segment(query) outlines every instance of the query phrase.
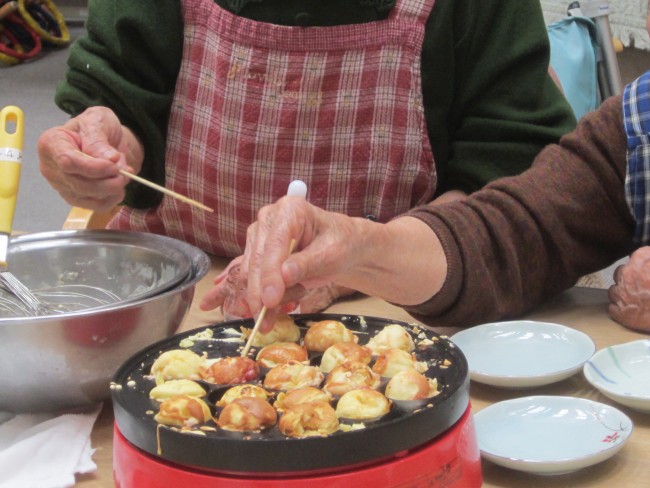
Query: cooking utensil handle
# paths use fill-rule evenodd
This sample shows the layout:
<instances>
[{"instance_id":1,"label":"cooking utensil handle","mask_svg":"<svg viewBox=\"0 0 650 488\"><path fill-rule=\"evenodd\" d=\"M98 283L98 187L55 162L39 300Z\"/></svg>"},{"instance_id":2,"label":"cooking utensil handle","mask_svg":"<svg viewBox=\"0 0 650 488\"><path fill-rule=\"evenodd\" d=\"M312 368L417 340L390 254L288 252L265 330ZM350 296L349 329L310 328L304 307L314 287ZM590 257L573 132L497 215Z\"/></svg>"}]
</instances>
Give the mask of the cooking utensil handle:
<instances>
[{"instance_id":1,"label":"cooking utensil handle","mask_svg":"<svg viewBox=\"0 0 650 488\"><path fill-rule=\"evenodd\" d=\"M11 234L21 169L24 137L24 115L21 109L15 106L7 106L0 111L0 233Z\"/></svg>"}]
</instances>

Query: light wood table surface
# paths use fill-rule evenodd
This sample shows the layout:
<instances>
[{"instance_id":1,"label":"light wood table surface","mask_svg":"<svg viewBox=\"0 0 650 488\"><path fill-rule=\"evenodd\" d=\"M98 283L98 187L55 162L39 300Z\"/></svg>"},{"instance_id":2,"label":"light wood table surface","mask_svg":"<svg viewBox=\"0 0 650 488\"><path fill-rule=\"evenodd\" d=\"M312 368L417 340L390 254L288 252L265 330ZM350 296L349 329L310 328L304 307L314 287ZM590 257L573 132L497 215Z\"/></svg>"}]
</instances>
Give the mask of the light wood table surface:
<instances>
[{"instance_id":1,"label":"light wood table surface","mask_svg":"<svg viewBox=\"0 0 650 488\"><path fill-rule=\"evenodd\" d=\"M580 373L556 384L525 390L504 390L472 382L470 388L472 410L476 412L487 406L496 402L529 395L559 395L585 398L612 405L626 413L634 421L634 430L629 440L622 450L609 460L573 473L559 476L542 476L527 474L498 466L483 460L484 487L525 488L548 487L614 487L618 488L650 486L650 415L640 413L609 400L592 387ZM649 336L631 331L610 320L607 314L607 296L605 290L575 287L538 308L525 318L553 322L566 325L589 334L594 341L598 350L611 345L647 338ZM113 414L110 402L106 402L92 432L92 445L96 450L93 458L98 466L97 473L79 476L77 486L84 488L114 487L112 471L112 440ZM326 312L345 313L382 317L409 322L417 322L403 310L378 299L363 297L336 303ZM220 311L205 312L198 310L197 301L211 286L212 279L225 265L225 261L214 259L212 270L197 286L194 302L180 330L187 330L222 321ZM438 333L451 335L460 329L450 328L435 328Z\"/></svg>"}]
</instances>

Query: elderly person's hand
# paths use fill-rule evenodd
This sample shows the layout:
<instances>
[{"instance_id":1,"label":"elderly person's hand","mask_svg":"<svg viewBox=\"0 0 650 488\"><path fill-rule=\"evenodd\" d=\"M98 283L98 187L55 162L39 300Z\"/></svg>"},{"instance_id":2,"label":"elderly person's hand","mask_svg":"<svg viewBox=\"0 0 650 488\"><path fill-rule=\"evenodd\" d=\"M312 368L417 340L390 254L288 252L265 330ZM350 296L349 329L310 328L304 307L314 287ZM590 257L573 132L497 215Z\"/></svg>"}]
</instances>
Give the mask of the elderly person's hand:
<instances>
[{"instance_id":1,"label":"elderly person's hand","mask_svg":"<svg viewBox=\"0 0 650 488\"><path fill-rule=\"evenodd\" d=\"M120 169L135 173L140 170L144 156L142 144L130 130L122 125L116 116L110 109L103 107L91 107L78 116L71 119L62 126L49 129L39 136L38 147L41 173L70 205L101 211L105 211L120 203L124 199L126 183L130 180L119 173Z\"/></svg>"},{"instance_id":2,"label":"elderly person's hand","mask_svg":"<svg viewBox=\"0 0 650 488\"><path fill-rule=\"evenodd\" d=\"M614 277L615 284L611 286L608 292L610 302L609 313L612 319L629 328L644 332L650 332L650 245L639 249L634 252L627 263L620 266L615 270Z\"/></svg>"},{"instance_id":3,"label":"elderly person's hand","mask_svg":"<svg viewBox=\"0 0 650 488\"><path fill-rule=\"evenodd\" d=\"M272 314L277 306L288 301L300 300L311 290L334 286L331 290L344 288L356 290L404 305L414 305L424 302L438 291L446 278L446 260L439 241L428 225L415 218L403 217L384 224L322 210L297 197L283 197L279 201L260 210L257 221L249 229L246 248L240 268L247 276L247 300L254 315L265 305L268 311L261 331L268 331L272 326ZM215 288L203 297L201 309L210 309L221 304L223 299L223 277L219 277ZM295 253L289 254L292 240L296 241Z\"/></svg>"}]
</instances>

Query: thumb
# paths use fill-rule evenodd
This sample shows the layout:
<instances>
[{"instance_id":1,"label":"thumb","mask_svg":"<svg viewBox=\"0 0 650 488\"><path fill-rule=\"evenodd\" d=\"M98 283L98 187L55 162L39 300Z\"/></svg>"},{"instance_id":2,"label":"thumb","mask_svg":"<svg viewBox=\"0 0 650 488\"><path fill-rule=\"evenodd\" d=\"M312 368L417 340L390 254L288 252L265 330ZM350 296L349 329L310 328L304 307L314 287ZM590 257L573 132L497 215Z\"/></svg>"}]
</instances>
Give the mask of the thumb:
<instances>
[{"instance_id":1,"label":"thumb","mask_svg":"<svg viewBox=\"0 0 650 488\"><path fill-rule=\"evenodd\" d=\"M330 283L335 272L335 268L323 254L317 251L305 250L291 255L282 265L282 277L285 283L286 288L290 288L297 285L301 285L306 288L311 288L324 285Z\"/></svg>"}]
</instances>

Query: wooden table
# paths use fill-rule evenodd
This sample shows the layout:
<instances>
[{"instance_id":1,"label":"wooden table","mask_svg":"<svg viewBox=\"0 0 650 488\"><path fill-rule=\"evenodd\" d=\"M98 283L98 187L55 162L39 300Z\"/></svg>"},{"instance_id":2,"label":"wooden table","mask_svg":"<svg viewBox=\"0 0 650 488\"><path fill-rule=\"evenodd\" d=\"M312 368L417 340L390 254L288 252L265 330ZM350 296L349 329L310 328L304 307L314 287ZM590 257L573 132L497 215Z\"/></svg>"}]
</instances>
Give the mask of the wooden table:
<instances>
[{"instance_id":1,"label":"wooden table","mask_svg":"<svg viewBox=\"0 0 650 488\"><path fill-rule=\"evenodd\" d=\"M483 462L484 487L571 487L575 488L601 486L621 488L646 486L650 477L650 415L645 415L615 403L602 395L589 384L581 373L553 385L526 390L503 390L472 382L470 392L473 412L496 402L528 395L562 395L586 398L615 406L630 416L635 425L631 438L621 451L607 461L571 474L559 476L540 476L523 473L498 466L486 461ZM598 350L607 346L649 337L629 330L610 320L607 314L607 298L605 290L586 288L573 288L540 307L525 318L535 319L563 324L585 332L591 336ZM112 437L113 415L111 404L107 402L95 425L92 435L92 446L97 449L93 457L98 466L97 473L79 476L77 486L85 488L114 487L112 472ZM411 322L415 320L402 310L379 299L364 297L338 303L329 308L328 312L376 316ZM182 331L222 321L220 311L204 312L199 310L195 300L182 326ZM211 286L212 278L226 262L215 259L212 271L197 286L196 297L201 297ZM438 333L451 335L459 329L453 328L437 328Z\"/></svg>"}]
</instances>

